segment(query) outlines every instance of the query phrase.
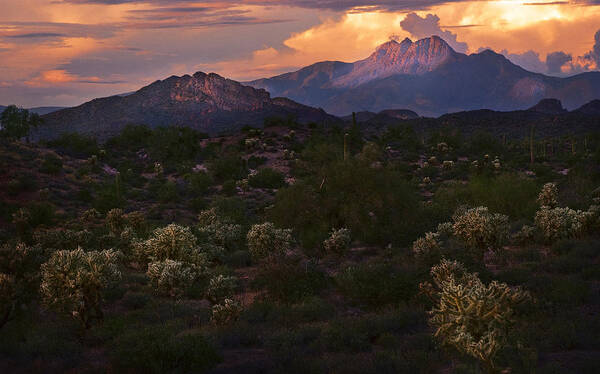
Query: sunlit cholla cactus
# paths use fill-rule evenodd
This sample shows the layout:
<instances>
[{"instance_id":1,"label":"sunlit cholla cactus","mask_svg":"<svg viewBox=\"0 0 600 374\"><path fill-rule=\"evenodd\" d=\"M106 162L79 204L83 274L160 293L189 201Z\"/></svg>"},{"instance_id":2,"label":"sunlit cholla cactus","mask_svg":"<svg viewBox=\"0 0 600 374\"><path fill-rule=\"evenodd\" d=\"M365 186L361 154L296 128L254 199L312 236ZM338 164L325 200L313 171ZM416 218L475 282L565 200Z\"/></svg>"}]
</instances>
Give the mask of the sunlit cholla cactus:
<instances>
[{"instance_id":1,"label":"sunlit cholla cactus","mask_svg":"<svg viewBox=\"0 0 600 374\"><path fill-rule=\"evenodd\" d=\"M432 183L431 178L429 177L424 177L422 180L422 182L424 185L428 185Z\"/></svg>"},{"instance_id":2,"label":"sunlit cholla cactus","mask_svg":"<svg viewBox=\"0 0 600 374\"><path fill-rule=\"evenodd\" d=\"M508 217L506 215L490 213L487 207L479 207L469 209L463 212L457 212L453 217L453 234L469 247L484 251L490 248L495 249L501 247L508 237L509 225Z\"/></svg>"},{"instance_id":3,"label":"sunlit cholla cactus","mask_svg":"<svg viewBox=\"0 0 600 374\"><path fill-rule=\"evenodd\" d=\"M428 164L431 165L437 165L438 163L438 161L436 157L435 156L431 156L428 160Z\"/></svg>"},{"instance_id":4,"label":"sunlit cholla cactus","mask_svg":"<svg viewBox=\"0 0 600 374\"><path fill-rule=\"evenodd\" d=\"M134 253L140 263L156 262L168 259L193 263L199 265L204 265L206 261L205 255L199 251L196 245L196 238L192 233L190 228L171 223L170 225L154 230L149 239L145 241L134 243Z\"/></svg>"},{"instance_id":5,"label":"sunlit cholla cactus","mask_svg":"<svg viewBox=\"0 0 600 374\"><path fill-rule=\"evenodd\" d=\"M212 313L211 320L213 324L221 326L222 325L226 325L236 321L239 317L243 309L239 301L232 299L226 299L220 304L213 305L212 309Z\"/></svg>"},{"instance_id":6,"label":"sunlit cholla cactus","mask_svg":"<svg viewBox=\"0 0 600 374\"><path fill-rule=\"evenodd\" d=\"M292 246L292 239L291 230L287 229L277 229L273 223L267 222L261 224L253 225L247 234L247 242L249 251L254 259L261 259L285 254Z\"/></svg>"},{"instance_id":7,"label":"sunlit cholla cactus","mask_svg":"<svg viewBox=\"0 0 600 374\"><path fill-rule=\"evenodd\" d=\"M210 279L208 286L206 290L206 297L210 302L214 304L218 304L223 302L227 299L232 298L238 285L238 277L233 276L218 275Z\"/></svg>"},{"instance_id":8,"label":"sunlit cholla cactus","mask_svg":"<svg viewBox=\"0 0 600 374\"><path fill-rule=\"evenodd\" d=\"M240 189L241 191L245 192L249 191L250 188L248 179L246 178L236 181L236 187Z\"/></svg>"},{"instance_id":9,"label":"sunlit cholla cactus","mask_svg":"<svg viewBox=\"0 0 600 374\"><path fill-rule=\"evenodd\" d=\"M332 230L329 237L323 243L326 252L340 254L346 251L350 247L351 241L351 231L346 228L341 228L336 230Z\"/></svg>"},{"instance_id":10,"label":"sunlit cholla cactus","mask_svg":"<svg viewBox=\"0 0 600 374\"><path fill-rule=\"evenodd\" d=\"M554 208L558 206L558 190L556 184L552 183L546 183L542 188L537 200L539 204L543 207Z\"/></svg>"},{"instance_id":11,"label":"sunlit cholla cactus","mask_svg":"<svg viewBox=\"0 0 600 374\"><path fill-rule=\"evenodd\" d=\"M102 297L105 289L116 284L121 278L121 273L118 266L119 252L111 250L85 252L81 248L71 251L63 250L55 252L48 261L41 266L41 274L42 278L40 289L43 303L48 307L65 312L81 322L86 329L91 327L92 318L102 319Z\"/></svg>"},{"instance_id":12,"label":"sunlit cholla cactus","mask_svg":"<svg viewBox=\"0 0 600 374\"><path fill-rule=\"evenodd\" d=\"M198 217L198 231L202 239L213 245L219 246L229 250L235 250L243 240L243 234L241 225L230 223L229 220L223 218L218 215L216 209L212 207L212 209L201 211Z\"/></svg>"},{"instance_id":13,"label":"sunlit cholla cactus","mask_svg":"<svg viewBox=\"0 0 600 374\"><path fill-rule=\"evenodd\" d=\"M428 256L432 254L440 251L442 244L440 240L440 235L437 233L427 232L424 237L419 238L413 243L412 248L414 254L419 257Z\"/></svg>"},{"instance_id":14,"label":"sunlit cholla cactus","mask_svg":"<svg viewBox=\"0 0 600 374\"><path fill-rule=\"evenodd\" d=\"M258 138L249 138L245 139L244 143L247 149L251 150L255 149L259 146L260 142L260 139Z\"/></svg>"},{"instance_id":15,"label":"sunlit cholla cactus","mask_svg":"<svg viewBox=\"0 0 600 374\"><path fill-rule=\"evenodd\" d=\"M558 207L550 208L544 206L536 213L535 220L535 224L547 241L551 241L565 238L576 237L585 232L593 217L593 213L588 211L574 210L568 207L562 208Z\"/></svg>"},{"instance_id":16,"label":"sunlit cholla cactus","mask_svg":"<svg viewBox=\"0 0 600 374\"><path fill-rule=\"evenodd\" d=\"M515 321L514 308L518 305L530 299L529 293L518 288L512 288L505 284L493 281L487 285L482 282L475 273L469 273L460 262L444 260L430 270L434 283L424 283L420 285L421 290L431 298L434 303L433 309L429 312L430 316L429 322L436 330L435 335L441 342L477 359L488 373L500 373L495 361L496 353L508 343L507 338L509 329Z\"/></svg>"},{"instance_id":17,"label":"sunlit cholla cactus","mask_svg":"<svg viewBox=\"0 0 600 374\"><path fill-rule=\"evenodd\" d=\"M142 212L138 211L134 211L126 214L123 216L125 223L126 227L132 228L134 232L138 234L144 234L147 230L147 224L145 216Z\"/></svg>"},{"instance_id":18,"label":"sunlit cholla cactus","mask_svg":"<svg viewBox=\"0 0 600 374\"><path fill-rule=\"evenodd\" d=\"M147 275L155 292L168 296L174 299L180 299L193 284L198 277L201 270L193 264L167 259L151 263L148 266Z\"/></svg>"},{"instance_id":19,"label":"sunlit cholla cactus","mask_svg":"<svg viewBox=\"0 0 600 374\"><path fill-rule=\"evenodd\" d=\"M451 160L445 160L442 165L443 169L448 169L448 170L453 168L454 164L455 163Z\"/></svg>"},{"instance_id":20,"label":"sunlit cholla cactus","mask_svg":"<svg viewBox=\"0 0 600 374\"><path fill-rule=\"evenodd\" d=\"M52 229L36 230L33 234L33 238L34 242L44 248L59 249L57 248L72 250L76 249L76 248L85 246L94 238L91 232L87 230L76 230L57 228Z\"/></svg>"},{"instance_id":21,"label":"sunlit cholla cactus","mask_svg":"<svg viewBox=\"0 0 600 374\"><path fill-rule=\"evenodd\" d=\"M284 149L283 152L283 158L286 160L293 160L297 158L297 155L295 151L293 150Z\"/></svg>"}]
</instances>

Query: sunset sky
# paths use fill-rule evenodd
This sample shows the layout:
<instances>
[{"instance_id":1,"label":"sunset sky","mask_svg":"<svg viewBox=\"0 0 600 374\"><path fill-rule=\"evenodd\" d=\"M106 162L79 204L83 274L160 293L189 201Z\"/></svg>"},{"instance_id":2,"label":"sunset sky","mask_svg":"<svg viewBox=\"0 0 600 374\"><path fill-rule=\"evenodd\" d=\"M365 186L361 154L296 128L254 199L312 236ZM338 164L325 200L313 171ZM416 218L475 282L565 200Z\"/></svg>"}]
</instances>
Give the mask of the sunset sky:
<instances>
[{"instance_id":1,"label":"sunset sky","mask_svg":"<svg viewBox=\"0 0 600 374\"><path fill-rule=\"evenodd\" d=\"M323 60L353 61L367 57L376 46L393 38L409 37L414 40L438 34L459 52L476 53L486 47L503 54L526 69L547 74L563 76L597 69L600 64L600 0L556 1L547 0L503 1L367 0L249 0L245 1L139 0L0 0L0 105L15 104L27 107L49 105L71 106L102 96L132 91L158 79L200 71L213 72L241 81L270 76L289 71Z\"/></svg>"}]
</instances>

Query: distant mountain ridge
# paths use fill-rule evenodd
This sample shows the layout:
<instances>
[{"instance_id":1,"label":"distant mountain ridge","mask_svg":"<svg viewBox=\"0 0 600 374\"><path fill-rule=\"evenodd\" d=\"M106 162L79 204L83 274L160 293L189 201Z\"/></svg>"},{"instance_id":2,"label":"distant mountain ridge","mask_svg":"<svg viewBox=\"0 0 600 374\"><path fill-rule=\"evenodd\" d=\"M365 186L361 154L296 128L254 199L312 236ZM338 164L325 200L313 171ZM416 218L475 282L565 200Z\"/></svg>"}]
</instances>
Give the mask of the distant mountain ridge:
<instances>
[{"instance_id":1,"label":"distant mountain ridge","mask_svg":"<svg viewBox=\"0 0 600 374\"><path fill-rule=\"evenodd\" d=\"M336 122L340 119L329 115L322 110L299 104L287 98L272 98L267 91L246 86L213 73L209 74L198 72L193 75L173 76L161 81L157 81L131 94L125 96L119 95L92 100L77 107L60 110L43 116L45 123L33 135L38 138L54 138L65 132L77 132L95 136L101 139L117 134L126 124L146 124L152 127L172 125L184 125L213 134L238 128L247 125L262 125L267 117L293 117L299 122Z\"/></svg>"},{"instance_id":2,"label":"distant mountain ridge","mask_svg":"<svg viewBox=\"0 0 600 374\"><path fill-rule=\"evenodd\" d=\"M367 59L351 63L335 61L319 62L294 72L248 82L253 87L265 89L275 96L284 96L303 104L322 108L328 112L337 115L344 115L354 111L378 112L390 108L405 108L427 116L438 116L446 113L486 108L501 111L517 110L531 107L546 97L558 98L570 110L600 97L600 72L589 72L566 78L552 77L530 72L514 64L503 56L490 50L475 54L467 55L454 51L441 37L433 36L414 42L407 38L403 42L390 41L383 44Z\"/></svg>"},{"instance_id":3,"label":"distant mountain ridge","mask_svg":"<svg viewBox=\"0 0 600 374\"><path fill-rule=\"evenodd\" d=\"M48 107L40 107L28 108L29 111L40 115L44 115L56 111L63 109L66 107L62 107L50 106ZM0 105L0 113L1 113L8 107Z\"/></svg>"}]
</instances>

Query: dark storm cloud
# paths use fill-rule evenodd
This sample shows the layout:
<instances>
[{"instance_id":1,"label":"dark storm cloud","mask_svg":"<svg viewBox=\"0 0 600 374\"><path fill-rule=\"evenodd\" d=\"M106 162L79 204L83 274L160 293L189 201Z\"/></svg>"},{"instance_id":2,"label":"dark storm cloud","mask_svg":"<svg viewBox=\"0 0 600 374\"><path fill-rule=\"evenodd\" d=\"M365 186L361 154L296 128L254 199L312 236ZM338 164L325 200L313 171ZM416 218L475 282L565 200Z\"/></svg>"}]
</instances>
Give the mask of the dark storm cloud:
<instances>
[{"instance_id":1,"label":"dark storm cloud","mask_svg":"<svg viewBox=\"0 0 600 374\"><path fill-rule=\"evenodd\" d=\"M68 35L57 33L45 32L42 32L38 33L29 33L21 34L7 35L8 38L17 38L15 39L24 38L52 38L61 37L65 37Z\"/></svg>"},{"instance_id":2,"label":"dark storm cloud","mask_svg":"<svg viewBox=\"0 0 600 374\"><path fill-rule=\"evenodd\" d=\"M561 73L561 68L567 63L572 61L573 59L572 55L561 51L556 51L558 52L553 52L547 55L546 60L546 64L548 69L548 73L553 74Z\"/></svg>"}]
</instances>

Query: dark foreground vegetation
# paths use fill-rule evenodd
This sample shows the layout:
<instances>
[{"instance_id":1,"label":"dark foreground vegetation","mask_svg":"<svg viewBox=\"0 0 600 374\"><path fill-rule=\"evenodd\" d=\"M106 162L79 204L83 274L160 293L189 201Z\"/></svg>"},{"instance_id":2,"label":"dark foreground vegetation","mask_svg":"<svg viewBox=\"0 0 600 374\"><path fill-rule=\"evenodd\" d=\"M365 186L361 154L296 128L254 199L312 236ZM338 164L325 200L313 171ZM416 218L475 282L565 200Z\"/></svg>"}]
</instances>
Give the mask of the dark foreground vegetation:
<instances>
[{"instance_id":1,"label":"dark foreground vegetation","mask_svg":"<svg viewBox=\"0 0 600 374\"><path fill-rule=\"evenodd\" d=\"M517 139L477 131L466 138L457 127L425 132L399 125L371 136L356 125L345 129L272 122L264 129L246 129L234 135L210 138L187 128L131 126L103 144L73 133L44 144L29 144L7 135L0 140L0 372L264 373L597 373L600 364L600 133Z\"/></svg>"}]
</instances>

